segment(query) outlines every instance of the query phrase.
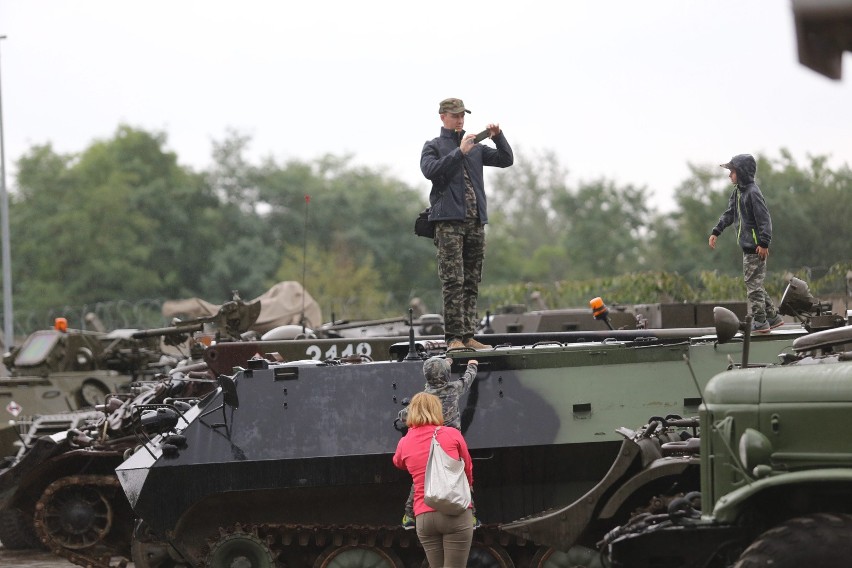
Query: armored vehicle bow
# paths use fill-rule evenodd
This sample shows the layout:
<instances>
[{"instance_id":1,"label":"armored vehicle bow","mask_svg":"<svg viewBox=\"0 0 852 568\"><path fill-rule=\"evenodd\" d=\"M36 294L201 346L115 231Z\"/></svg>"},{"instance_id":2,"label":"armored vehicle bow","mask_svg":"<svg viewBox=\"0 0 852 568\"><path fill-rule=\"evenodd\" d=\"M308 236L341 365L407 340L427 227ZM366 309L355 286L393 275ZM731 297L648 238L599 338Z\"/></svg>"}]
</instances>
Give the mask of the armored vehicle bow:
<instances>
[{"instance_id":1,"label":"armored vehicle bow","mask_svg":"<svg viewBox=\"0 0 852 568\"><path fill-rule=\"evenodd\" d=\"M135 447L140 447L152 437L173 427L176 419L217 385L204 363L187 360L156 380L135 383L131 393L109 395L105 403L92 410L38 417L25 437L27 444L0 474L0 538L7 549L43 547L79 565L100 568L127 564L131 556L130 547L135 518L119 485L114 470Z\"/></svg>"}]
</instances>

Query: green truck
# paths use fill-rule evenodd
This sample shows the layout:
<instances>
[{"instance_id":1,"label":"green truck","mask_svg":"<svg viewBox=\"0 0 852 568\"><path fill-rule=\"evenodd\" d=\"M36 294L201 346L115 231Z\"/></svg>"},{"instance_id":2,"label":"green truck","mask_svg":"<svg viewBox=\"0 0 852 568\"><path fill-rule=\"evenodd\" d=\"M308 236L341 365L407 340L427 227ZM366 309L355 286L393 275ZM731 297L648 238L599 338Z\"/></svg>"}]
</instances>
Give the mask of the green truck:
<instances>
[{"instance_id":1,"label":"green truck","mask_svg":"<svg viewBox=\"0 0 852 568\"><path fill-rule=\"evenodd\" d=\"M697 419L671 415L654 417L636 431L620 428L623 444L608 473L596 486L564 508L554 508L501 526L502 530L548 548L547 559L540 559L541 565L600 567L754 567L847 566L852 553L852 452L845 433L852 420L852 326L844 326L799 337L779 364L761 366L746 364L717 374L704 386ZM732 313L726 319L736 321Z\"/></svg>"}]
</instances>

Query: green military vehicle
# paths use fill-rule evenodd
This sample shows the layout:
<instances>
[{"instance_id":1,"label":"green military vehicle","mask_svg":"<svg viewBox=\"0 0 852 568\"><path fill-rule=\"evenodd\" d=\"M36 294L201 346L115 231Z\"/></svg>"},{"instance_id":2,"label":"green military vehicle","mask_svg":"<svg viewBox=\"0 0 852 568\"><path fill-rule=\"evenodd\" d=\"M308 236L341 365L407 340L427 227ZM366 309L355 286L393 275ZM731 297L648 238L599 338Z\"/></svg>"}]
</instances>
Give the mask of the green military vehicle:
<instances>
[{"instance_id":1,"label":"green military vehicle","mask_svg":"<svg viewBox=\"0 0 852 568\"><path fill-rule=\"evenodd\" d=\"M677 415L656 416L638 431L618 429L625 440L610 470L596 486L564 508L555 508L500 526L503 531L547 547L547 565L598 567L752 567L847 566L852 552L852 452L844 435L852 415L852 325L802 335L793 342L793 353L785 354L780 364L761 366L745 364L716 375L701 390L702 400L698 418L683 418ZM719 343L750 327L749 317L742 323L732 313L718 309Z\"/></svg>"},{"instance_id":2,"label":"green military vehicle","mask_svg":"<svg viewBox=\"0 0 852 568\"><path fill-rule=\"evenodd\" d=\"M220 388L191 409L168 431L139 446L115 470L138 522L130 548L136 568L188 565L270 567L280 565L326 568L346 563L397 568L423 565L414 534L399 525L401 509L411 485L411 477L392 466L391 457L401 435L391 426L408 397L423 389L422 359L432 353L426 341L415 341L413 333L389 361L337 360L285 362L267 349L237 363L229 347L241 348L242 342L216 344L205 352L205 359L221 381ZM640 423L651 413L696 413L702 397L688 378L684 355L693 363L699 386L740 358L744 342L718 343L715 335L693 335L674 330L618 330L504 334L522 343L495 341L493 350L450 350L453 374L462 372L470 358L479 360L478 378L460 402L461 428L475 461L477 515L483 523L475 533L470 564L502 567L547 565L547 549L499 530L500 525L560 503L569 503L603 478L622 444L613 426ZM750 340L751 358L765 364L776 360L805 330L791 325ZM181 444L166 442L178 436Z\"/></svg>"},{"instance_id":3,"label":"green military vehicle","mask_svg":"<svg viewBox=\"0 0 852 568\"><path fill-rule=\"evenodd\" d=\"M54 328L36 331L27 337L22 344L4 355L3 361L9 376L0 377L0 415L6 418L0 426L0 470L5 465L3 459L17 453L21 446L30 443L27 439L35 418L48 415L61 414L102 404L110 393L127 392L132 382L153 379L156 374L167 371L189 355L193 346L204 348L190 337L205 330L214 331L219 340L236 339L251 326L260 313L260 302L246 303L237 297L227 302L213 315L173 322L172 326L145 330L120 329L107 332L69 329L64 318L58 318ZM57 423L53 431L65 430L71 425ZM42 429L37 435L53 433Z\"/></svg>"},{"instance_id":4,"label":"green military vehicle","mask_svg":"<svg viewBox=\"0 0 852 568\"><path fill-rule=\"evenodd\" d=\"M167 522L159 514L177 515L182 502L198 487L239 479L214 507L215 512L191 513L190 533L178 536L195 560L257 544L242 532L214 537L217 553L199 551L196 535L266 519L271 551L294 557L288 565L331 566L356 553L405 560L405 565L419 565L418 552L409 534L399 526L399 508L410 486L410 479L390 465L389 455L399 438L391 423L406 398L422 388L422 358L447 351L443 341L416 340L411 326L408 342L391 345L388 362L364 357L283 362L277 341L218 341L203 352L208 371L218 378L223 403L208 396L169 427L182 432L165 432L150 445L143 443L154 434L145 428L135 439L119 428L79 427L40 441L12 467L0 474L0 521L5 510L10 526L0 538L25 548L34 536L57 554L84 565L107 568L118 558L142 568L172 566L170 543L139 524L132 541L128 531L139 511L130 512L111 472L127 457L134 484L143 481L137 476L160 451L172 452L154 476L167 484L148 488L143 499L154 499L162 511L149 518L154 532ZM719 344L704 329L654 329L494 334L480 337L494 342L494 350L451 352L458 373L472 356L480 361L480 376L464 402L462 426L479 461L477 499L485 520L477 531L476 556L487 563L544 566L543 553L527 542L505 542L497 524L540 510L543 504L568 502L602 478L621 444L611 425L643 421L649 412L695 412L701 399L693 386L682 381L685 354L692 360L700 385L739 356L744 343ZM806 331L790 324L751 341L751 356L756 362L772 362ZM236 465L212 463L203 443L184 440L185 421L210 424ZM136 418L122 425L144 427L145 413L174 412L173 401L152 406L147 398ZM295 467L301 471L292 488L289 475L268 472L271 467ZM317 508L336 494L346 495L341 507ZM274 486L260 491L252 486L260 479L271 479ZM230 475L224 469L245 467L266 469ZM183 468L183 458L198 460L203 469ZM331 482L322 481L330 470L342 472ZM366 498L371 502L366 510L357 505ZM187 447L202 454L190 457ZM346 544L332 544L345 535ZM109 527L98 524L108 517Z\"/></svg>"},{"instance_id":5,"label":"green military vehicle","mask_svg":"<svg viewBox=\"0 0 852 568\"><path fill-rule=\"evenodd\" d=\"M106 333L84 330L68 329L61 319L54 328L36 331L27 337L20 346L5 354L3 362L10 375L0 378L0 415L7 417L0 431L0 458L15 453L15 441L20 445L19 434L26 431L35 416L66 412L103 403L108 393L126 390L130 382L152 372L152 365L160 363L163 355L156 337L135 340L132 336L135 330L117 330Z\"/></svg>"}]
</instances>

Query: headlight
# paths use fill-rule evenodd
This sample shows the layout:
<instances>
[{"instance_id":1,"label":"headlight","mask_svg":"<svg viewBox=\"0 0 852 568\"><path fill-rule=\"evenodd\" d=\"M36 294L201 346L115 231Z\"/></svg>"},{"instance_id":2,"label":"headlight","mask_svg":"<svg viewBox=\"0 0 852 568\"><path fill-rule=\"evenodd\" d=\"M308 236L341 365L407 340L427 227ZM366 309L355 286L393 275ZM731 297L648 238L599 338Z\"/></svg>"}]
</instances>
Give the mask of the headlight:
<instances>
[{"instance_id":1,"label":"headlight","mask_svg":"<svg viewBox=\"0 0 852 568\"><path fill-rule=\"evenodd\" d=\"M756 467L762 465L769 466L773 449L771 443L760 431L751 428L747 428L739 439L739 457L743 465L747 471L753 472Z\"/></svg>"}]
</instances>

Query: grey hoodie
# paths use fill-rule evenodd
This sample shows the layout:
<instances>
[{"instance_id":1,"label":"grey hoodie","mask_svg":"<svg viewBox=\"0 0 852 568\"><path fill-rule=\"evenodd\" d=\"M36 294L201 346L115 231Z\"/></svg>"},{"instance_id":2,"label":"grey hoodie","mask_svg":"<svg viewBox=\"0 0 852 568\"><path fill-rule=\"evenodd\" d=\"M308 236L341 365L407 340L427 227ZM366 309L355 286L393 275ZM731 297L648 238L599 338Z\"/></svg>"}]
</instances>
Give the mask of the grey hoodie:
<instances>
[{"instance_id":1,"label":"grey hoodie","mask_svg":"<svg viewBox=\"0 0 852 568\"><path fill-rule=\"evenodd\" d=\"M757 167L755 159L751 155L741 154L733 157L730 162L722 166L732 168L737 173L737 185L730 195L727 209L721 215L717 224L711 231L716 236L720 235L725 228L736 221L738 233L738 244L745 253L754 254L757 246L769 248L772 237L772 228L771 217L760 189L754 181Z\"/></svg>"}]
</instances>

